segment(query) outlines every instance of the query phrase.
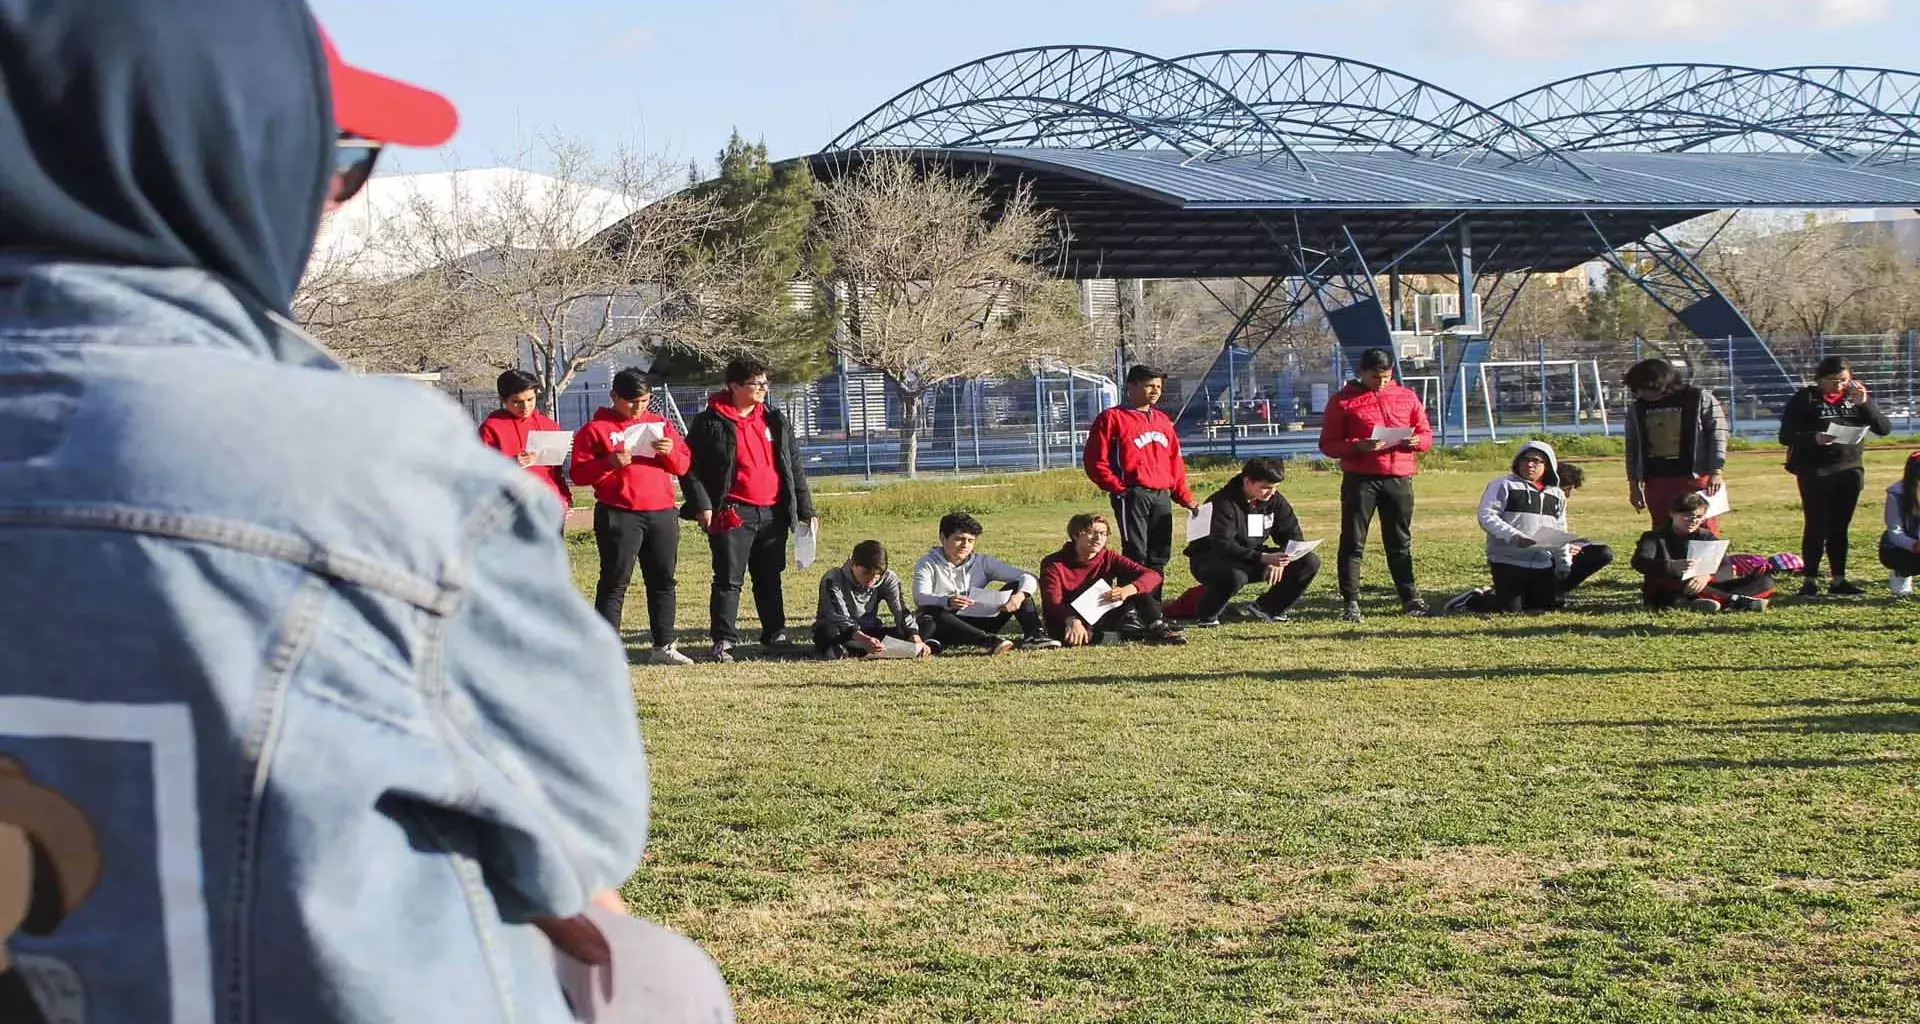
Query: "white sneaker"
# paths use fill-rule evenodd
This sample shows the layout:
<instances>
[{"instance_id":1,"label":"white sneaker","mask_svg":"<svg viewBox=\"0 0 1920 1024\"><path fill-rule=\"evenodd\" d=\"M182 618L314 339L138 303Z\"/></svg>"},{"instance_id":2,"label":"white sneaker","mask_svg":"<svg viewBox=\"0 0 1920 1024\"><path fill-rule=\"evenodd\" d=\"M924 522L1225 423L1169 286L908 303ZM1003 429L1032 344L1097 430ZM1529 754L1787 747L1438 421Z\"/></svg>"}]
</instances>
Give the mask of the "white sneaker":
<instances>
[{"instance_id":1,"label":"white sneaker","mask_svg":"<svg viewBox=\"0 0 1920 1024\"><path fill-rule=\"evenodd\" d=\"M693 659L679 652L672 644L666 646L653 648L648 659L648 664L664 666L681 666L693 664Z\"/></svg>"},{"instance_id":2,"label":"white sneaker","mask_svg":"<svg viewBox=\"0 0 1920 1024\"><path fill-rule=\"evenodd\" d=\"M1890 575L1889 582L1889 589L1893 596L1900 597L1908 597L1913 595L1913 576Z\"/></svg>"}]
</instances>

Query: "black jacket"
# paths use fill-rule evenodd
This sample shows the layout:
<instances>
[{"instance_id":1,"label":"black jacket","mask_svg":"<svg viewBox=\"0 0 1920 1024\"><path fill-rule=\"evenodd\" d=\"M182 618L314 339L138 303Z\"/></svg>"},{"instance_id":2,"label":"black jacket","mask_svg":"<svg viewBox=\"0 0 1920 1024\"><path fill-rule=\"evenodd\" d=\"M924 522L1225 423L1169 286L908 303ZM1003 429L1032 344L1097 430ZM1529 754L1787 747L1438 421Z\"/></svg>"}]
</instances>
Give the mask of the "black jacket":
<instances>
[{"instance_id":1,"label":"black jacket","mask_svg":"<svg viewBox=\"0 0 1920 1024\"><path fill-rule=\"evenodd\" d=\"M1289 501L1278 491L1269 501L1255 505L1248 501L1243 486L1243 476L1237 474L1207 500L1212 506L1210 534L1206 537L1194 540L1184 549L1184 554L1195 561L1221 559L1255 568L1260 567L1262 554L1284 549L1289 541L1305 540L1297 516ZM1267 530L1259 537L1248 537L1249 516L1254 514L1270 517Z\"/></svg>"},{"instance_id":2,"label":"black jacket","mask_svg":"<svg viewBox=\"0 0 1920 1024\"><path fill-rule=\"evenodd\" d=\"M1861 468L1864 444L1846 445L1841 444L1821 445L1813 439L1830 425L1868 426L1873 434L1885 436L1891 433L1891 421L1870 401L1861 405L1847 403L1837 407L1824 402L1816 385L1800 390L1790 397L1783 412L1779 441L1788 448L1787 470L1797 475L1812 473L1819 476Z\"/></svg>"},{"instance_id":3,"label":"black jacket","mask_svg":"<svg viewBox=\"0 0 1920 1024\"><path fill-rule=\"evenodd\" d=\"M737 436L735 422L709 407L688 421L687 437L692 460L690 472L681 479L685 497L680 513L682 518L694 520L700 512L721 509L733 482L736 466ZM803 457L790 420L770 402L763 408L772 437L775 465L782 487L775 507L792 525L815 518L815 510L802 462Z\"/></svg>"}]
</instances>

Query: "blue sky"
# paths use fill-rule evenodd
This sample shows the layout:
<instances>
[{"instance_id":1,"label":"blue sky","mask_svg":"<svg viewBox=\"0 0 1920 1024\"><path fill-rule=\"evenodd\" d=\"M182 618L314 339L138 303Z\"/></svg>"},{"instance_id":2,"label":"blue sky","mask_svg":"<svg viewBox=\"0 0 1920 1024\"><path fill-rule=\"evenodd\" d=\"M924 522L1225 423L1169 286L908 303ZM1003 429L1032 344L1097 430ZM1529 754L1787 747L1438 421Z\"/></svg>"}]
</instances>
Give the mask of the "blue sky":
<instances>
[{"instance_id":1,"label":"blue sky","mask_svg":"<svg viewBox=\"0 0 1920 1024\"><path fill-rule=\"evenodd\" d=\"M1774 66L1803 63L1844 63L1920 69L1920 0L968 0L949 4L877 0L674 0L670 2L447 0L311 0L349 61L444 91L462 108L463 129L445 152L404 154L388 168L421 171L510 163L550 131L604 149L627 144L709 164L732 128L765 140L776 159L811 152L892 95L941 70L997 51L1035 45L1086 43L1132 48L1168 56L1205 49L1255 47L1325 52L1397 68L1490 104L1527 88L1584 71L1626 63L1688 61Z\"/></svg>"}]
</instances>

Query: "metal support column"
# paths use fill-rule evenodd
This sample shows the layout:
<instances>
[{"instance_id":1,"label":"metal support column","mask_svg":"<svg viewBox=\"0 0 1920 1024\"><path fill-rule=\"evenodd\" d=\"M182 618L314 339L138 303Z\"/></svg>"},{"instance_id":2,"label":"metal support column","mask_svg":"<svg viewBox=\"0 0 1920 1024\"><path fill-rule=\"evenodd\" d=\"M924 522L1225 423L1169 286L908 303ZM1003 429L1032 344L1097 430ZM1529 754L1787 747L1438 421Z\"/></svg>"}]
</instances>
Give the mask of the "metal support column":
<instances>
[{"instance_id":1,"label":"metal support column","mask_svg":"<svg viewBox=\"0 0 1920 1024\"><path fill-rule=\"evenodd\" d=\"M1462 219L1459 225L1459 251L1458 256L1459 306L1463 325L1472 329L1474 333L1479 333L1480 326L1475 305L1476 300L1471 227L1469 221Z\"/></svg>"}]
</instances>

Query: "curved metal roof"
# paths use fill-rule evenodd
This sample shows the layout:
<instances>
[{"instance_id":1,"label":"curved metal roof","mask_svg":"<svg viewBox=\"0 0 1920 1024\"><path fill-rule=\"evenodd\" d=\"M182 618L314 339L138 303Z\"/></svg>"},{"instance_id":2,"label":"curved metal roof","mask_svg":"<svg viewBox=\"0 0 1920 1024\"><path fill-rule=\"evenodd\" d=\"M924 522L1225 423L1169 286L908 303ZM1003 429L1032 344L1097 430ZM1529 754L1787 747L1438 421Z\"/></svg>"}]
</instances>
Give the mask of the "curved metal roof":
<instances>
[{"instance_id":1,"label":"curved metal roof","mask_svg":"<svg viewBox=\"0 0 1920 1024\"><path fill-rule=\"evenodd\" d=\"M1059 46L1008 51L952 68L892 97L808 159L830 175L874 149L908 150L922 160L952 162L1006 181L1025 180L1067 217L1084 274L1262 273L1247 263L1272 260L1272 247L1219 245L1222 230L1279 214L1347 224L1359 238L1421 236L1465 213L1492 270L1519 258L1539 270L1576 265L1600 250L1589 217L1626 240L1711 210L1747 207L1920 207L1920 73L1830 65L1767 69L1727 65L1659 64L1617 68L1569 78L1490 105L1388 68L1322 54L1277 50L1220 50L1169 58L1105 47ZM1220 256L1218 268L1198 269L1205 259L1132 259L1121 249L1088 248L1095 239L1122 241L1136 236Z\"/></svg>"}]
</instances>

